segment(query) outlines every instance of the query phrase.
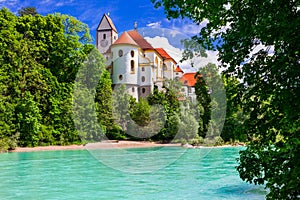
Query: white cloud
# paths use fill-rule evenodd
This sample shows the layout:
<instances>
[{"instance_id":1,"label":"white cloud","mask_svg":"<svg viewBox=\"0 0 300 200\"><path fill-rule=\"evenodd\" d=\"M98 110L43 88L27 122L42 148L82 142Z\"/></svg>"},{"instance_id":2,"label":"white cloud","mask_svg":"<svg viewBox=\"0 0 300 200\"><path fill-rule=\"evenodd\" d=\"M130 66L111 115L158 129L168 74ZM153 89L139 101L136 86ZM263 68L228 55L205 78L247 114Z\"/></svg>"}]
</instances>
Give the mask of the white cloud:
<instances>
[{"instance_id":1,"label":"white cloud","mask_svg":"<svg viewBox=\"0 0 300 200\"><path fill-rule=\"evenodd\" d=\"M0 6L3 7L3 6L8 7L12 7L20 5L19 4L18 0L0 0Z\"/></svg>"},{"instance_id":2,"label":"white cloud","mask_svg":"<svg viewBox=\"0 0 300 200\"><path fill-rule=\"evenodd\" d=\"M196 71L200 68L208 64L209 63L213 63L217 65L221 64L217 61L218 57L218 52L216 51L206 51L207 55L207 57L201 57L193 58L193 60L187 61L181 62L183 63L178 63L180 66L184 71L185 72ZM176 48L170 44L168 39L169 38L157 36L153 38L147 37L144 38L155 48L164 48L171 57L177 62L181 61L183 49L177 48ZM191 68L191 62L193 62L195 68Z\"/></svg>"},{"instance_id":3,"label":"white cloud","mask_svg":"<svg viewBox=\"0 0 300 200\"><path fill-rule=\"evenodd\" d=\"M149 22L146 26L148 27L155 28L160 28L161 26L161 21L156 22L150 23Z\"/></svg>"}]
</instances>

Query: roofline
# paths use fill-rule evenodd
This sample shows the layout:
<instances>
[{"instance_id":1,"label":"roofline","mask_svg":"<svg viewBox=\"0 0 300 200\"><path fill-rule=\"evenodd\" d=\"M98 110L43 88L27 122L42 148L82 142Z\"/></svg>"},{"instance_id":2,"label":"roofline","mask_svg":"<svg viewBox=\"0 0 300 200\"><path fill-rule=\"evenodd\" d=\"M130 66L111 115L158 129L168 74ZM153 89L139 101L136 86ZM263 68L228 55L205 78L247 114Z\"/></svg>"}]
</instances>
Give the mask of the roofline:
<instances>
[{"instance_id":1,"label":"roofline","mask_svg":"<svg viewBox=\"0 0 300 200\"><path fill-rule=\"evenodd\" d=\"M104 13L97 27L97 31L100 31L98 29L104 17L106 17L107 20L112 30L113 30L117 33L118 33L114 25L114 28L110 23L111 20L111 23L113 23L110 17ZM109 28L108 30L110 30ZM109 20L110 18L110 21Z\"/></svg>"},{"instance_id":2,"label":"roofline","mask_svg":"<svg viewBox=\"0 0 300 200\"><path fill-rule=\"evenodd\" d=\"M112 44L111 47L116 46L126 46L130 45L131 46L135 46L139 48L141 48L137 45L128 43L121 43L117 44Z\"/></svg>"}]
</instances>

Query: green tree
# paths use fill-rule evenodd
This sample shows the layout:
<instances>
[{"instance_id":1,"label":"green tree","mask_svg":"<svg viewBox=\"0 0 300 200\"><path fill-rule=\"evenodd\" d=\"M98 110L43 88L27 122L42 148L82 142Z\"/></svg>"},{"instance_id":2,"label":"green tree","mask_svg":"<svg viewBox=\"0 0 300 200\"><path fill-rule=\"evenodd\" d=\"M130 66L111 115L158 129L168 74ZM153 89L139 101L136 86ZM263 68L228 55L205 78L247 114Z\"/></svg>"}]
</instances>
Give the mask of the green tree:
<instances>
[{"instance_id":1,"label":"green tree","mask_svg":"<svg viewBox=\"0 0 300 200\"><path fill-rule=\"evenodd\" d=\"M244 126L244 123L247 117L246 113L243 112L241 99L242 99L242 93L243 89L241 89L242 85L240 83L236 78L224 75L221 77L223 78L224 84L226 91L226 104L227 102L226 111L226 117L224 126L222 132L221 136L224 140L226 142L230 141L234 142L236 141L247 142L249 138L248 139L247 132L247 127Z\"/></svg>"},{"instance_id":2,"label":"green tree","mask_svg":"<svg viewBox=\"0 0 300 200\"><path fill-rule=\"evenodd\" d=\"M18 91L17 88L18 84L14 81L19 79L17 77L15 74L17 71L12 62L17 58L18 54L14 51L12 51L20 46L19 40L20 36L16 30L15 25L17 22L17 17L10 12L5 8L0 10L0 22L1 26L0 33L0 93L0 151L5 151L14 148L17 141L15 141L18 136L16 132L17 126L16 128L15 110L16 102L14 99L14 97ZM14 140L12 143L10 142ZM13 142L14 144L11 146Z\"/></svg>"},{"instance_id":3,"label":"green tree","mask_svg":"<svg viewBox=\"0 0 300 200\"><path fill-rule=\"evenodd\" d=\"M104 122L103 116L101 116L102 111L105 108L99 106L109 99L100 99L106 97L105 91L102 90L101 86L104 86L105 78L107 79L107 74L105 74L104 61L103 57L96 48L91 46L91 50L86 60L78 72L75 83L74 94L74 107L73 105L75 123L80 136L83 141L88 142L94 142L102 140L104 136L106 129ZM107 89L107 87L103 89Z\"/></svg>"},{"instance_id":4,"label":"green tree","mask_svg":"<svg viewBox=\"0 0 300 200\"><path fill-rule=\"evenodd\" d=\"M96 105L97 115L99 123L105 128L105 132L114 132L116 128L116 126L114 122L113 114L113 110L112 105L113 107L112 100L112 82L110 77L110 73L107 70L103 69L96 91L96 95L95 99Z\"/></svg>"},{"instance_id":5,"label":"green tree","mask_svg":"<svg viewBox=\"0 0 300 200\"><path fill-rule=\"evenodd\" d=\"M209 94L209 87L205 81L205 80L202 74L198 71L195 76L196 80L195 89L195 93L197 97L198 106L199 112L200 110L199 122L198 131L198 135L203 138L205 138L208 130L209 123L211 119L211 98Z\"/></svg>"},{"instance_id":6,"label":"green tree","mask_svg":"<svg viewBox=\"0 0 300 200\"><path fill-rule=\"evenodd\" d=\"M198 129L199 123L196 118L195 115L195 113L188 107L190 106L184 106L186 107L181 106L180 113L180 118L178 134L177 134L175 139L183 139L186 141L190 141L194 139L198 138Z\"/></svg>"},{"instance_id":7,"label":"green tree","mask_svg":"<svg viewBox=\"0 0 300 200\"><path fill-rule=\"evenodd\" d=\"M18 130L20 133L20 140L19 142L21 146L28 146L33 147L38 145L39 144L39 140L42 139L40 128L41 128L41 117L40 111L37 104L34 100L33 95L28 92L25 92L24 96L17 107L16 108L16 113L18 124Z\"/></svg>"},{"instance_id":8,"label":"green tree","mask_svg":"<svg viewBox=\"0 0 300 200\"><path fill-rule=\"evenodd\" d=\"M126 92L126 86L124 85L115 86L115 87L113 95L113 117L115 121L115 122L121 131L119 132L108 132L107 137L110 139L122 139L126 138L125 134L128 128L128 123L129 123L131 119L130 114L130 108L132 104L136 101L133 97Z\"/></svg>"},{"instance_id":9,"label":"green tree","mask_svg":"<svg viewBox=\"0 0 300 200\"><path fill-rule=\"evenodd\" d=\"M152 0L156 7L164 6L168 18L188 17L197 24L207 18L208 22L206 27L202 28L200 33L196 38L204 47L214 49L217 45L220 60L227 73L242 80L246 87L243 96L243 109L250 117L245 122L248 129L248 134L253 140L240 155L238 170L242 179L251 183L260 184L265 184L270 191L266 197L270 199L295 199L300 197L300 168L299 164L300 134L300 106L299 102L300 90L300 68L299 64L300 34L299 28L300 24L300 18L299 1L288 0L260 1L256 0L250 1L197 1L165 0ZM220 43L215 44L217 38Z\"/></svg>"},{"instance_id":10,"label":"green tree","mask_svg":"<svg viewBox=\"0 0 300 200\"><path fill-rule=\"evenodd\" d=\"M156 105L154 104L160 105L163 107L164 113L164 125L163 127L157 135L153 136L153 139L158 140L167 141L171 141L175 137L178 132L180 119L179 116L180 107L179 96L178 90L181 85L176 81L168 81L163 84L165 85L164 86L165 92L161 91L160 90L159 92L157 87L154 88L153 94L149 95L148 100L150 105Z\"/></svg>"},{"instance_id":11,"label":"green tree","mask_svg":"<svg viewBox=\"0 0 300 200\"><path fill-rule=\"evenodd\" d=\"M0 82L0 107L1 111L0 120L0 139L6 148L12 148L20 135L19 144L23 146L31 146L53 144L58 144L62 145L77 142L80 140L77 132L75 128L72 116L73 89L76 73L91 50L90 37L87 26L78 20L70 16L57 14L52 14L45 16L37 14L24 13L17 16L12 13L5 8L0 10L0 63L1 67L0 74L1 75ZM6 146L4 143L10 143Z\"/></svg>"},{"instance_id":12,"label":"green tree","mask_svg":"<svg viewBox=\"0 0 300 200\"><path fill-rule=\"evenodd\" d=\"M22 7L19 11L18 9L18 14L21 16L26 15L30 15L34 16L34 15L38 14L35 7Z\"/></svg>"}]
</instances>

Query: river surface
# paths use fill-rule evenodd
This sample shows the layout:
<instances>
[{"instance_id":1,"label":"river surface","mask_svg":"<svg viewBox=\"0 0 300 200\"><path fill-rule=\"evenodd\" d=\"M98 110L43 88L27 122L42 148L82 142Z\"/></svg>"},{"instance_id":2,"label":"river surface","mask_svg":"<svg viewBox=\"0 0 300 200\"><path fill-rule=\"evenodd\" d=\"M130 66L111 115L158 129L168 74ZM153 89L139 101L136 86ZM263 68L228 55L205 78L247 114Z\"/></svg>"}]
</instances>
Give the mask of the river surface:
<instances>
[{"instance_id":1,"label":"river surface","mask_svg":"<svg viewBox=\"0 0 300 200\"><path fill-rule=\"evenodd\" d=\"M247 184L240 179L235 169L238 152L243 148L235 147L191 149L184 149L177 147L169 147L165 148L154 148L126 149L120 155L120 150L89 150L50 151L42 152L12 153L0 154L0 200L19 199L25 200L44 199L55 199L59 200L68 199L139 199L150 199L161 200L169 199L190 200L207 199L211 200L218 199L265 199L266 192L263 186L258 186ZM147 159L148 152L156 151L155 158L151 161L152 165L139 158L140 154ZM168 156L160 157L160 153ZM152 167L162 164L159 168ZM109 159L115 161L110 163Z\"/></svg>"}]
</instances>

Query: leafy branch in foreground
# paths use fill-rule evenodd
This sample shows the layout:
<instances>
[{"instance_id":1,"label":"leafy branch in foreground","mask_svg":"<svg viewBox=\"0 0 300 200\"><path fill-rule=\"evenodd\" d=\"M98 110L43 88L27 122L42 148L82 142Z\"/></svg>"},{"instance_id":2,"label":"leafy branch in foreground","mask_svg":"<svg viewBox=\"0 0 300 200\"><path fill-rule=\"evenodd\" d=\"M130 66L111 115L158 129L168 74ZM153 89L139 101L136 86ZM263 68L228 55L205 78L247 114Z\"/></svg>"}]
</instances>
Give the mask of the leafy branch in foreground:
<instances>
[{"instance_id":1,"label":"leafy branch in foreground","mask_svg":"<svg viewBox=\"0 0 300 200\"><path fill-rule=\"evenodd\" d=\"M248 137L254 139L245 150L240 152L239 165L237 169L242 179L251 183L260 184L266 183L266 187L269 188L268 199L298 199L300 194L300 103L300 28L300 18L299 1L287 0L218 1L208 0L183 1L179 0L152 0L156 8L163 6L168 18L174 18L185 17L189 18L197 24L201 23L204 19L208 20L207 26L201 29L200 34L194 37L207 49L219 49L219 59L226 70L227 76L232 76L242 80L244 85L243 90L242 109L249 116L244 123ZM215 46L214 43L218 39L223 42Z\"/></svg>"}]
</instances>

